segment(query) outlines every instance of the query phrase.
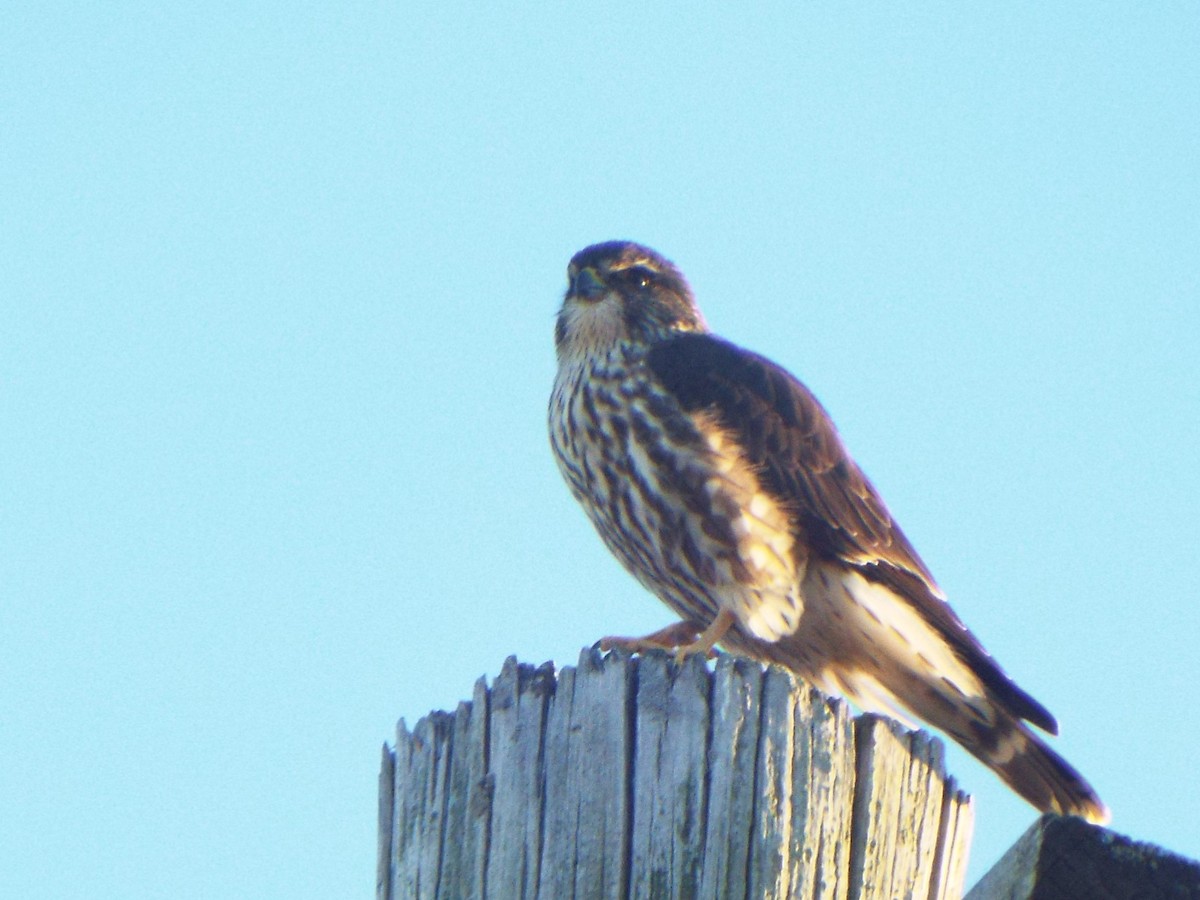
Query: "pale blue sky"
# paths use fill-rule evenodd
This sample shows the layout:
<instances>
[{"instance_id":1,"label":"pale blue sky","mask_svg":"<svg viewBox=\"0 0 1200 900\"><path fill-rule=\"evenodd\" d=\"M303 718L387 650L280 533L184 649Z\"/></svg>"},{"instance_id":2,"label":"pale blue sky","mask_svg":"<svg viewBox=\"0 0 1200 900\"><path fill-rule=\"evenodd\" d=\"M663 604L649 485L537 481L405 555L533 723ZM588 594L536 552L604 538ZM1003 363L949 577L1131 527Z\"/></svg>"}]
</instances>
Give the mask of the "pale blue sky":
<instances>
[{"instance_id":1,"label":"pale blue sky","mask_svg":"<svg viewBox=\"0 0 1200 900\"><path fill-rule=\"evenodd\" d=\"M553 371L551 328L570 254L595 240L630 238L652 245L684 267L715 330L784 364L815 389L964 619L1016 679L1060 718L1059 749L1097 785L1122 832L1200 857L1200 779L1195 775L1200 471L1200 14L1194 4L1013 4L696 6L462 7L449 4L116 4L10 3L0 37L0 897L358 897L373 889L376 767L396 719L452 706L508 655L567 663L602 634L650 631L670 618L607 554L561 483L546 446L544 412ZM949 765L978 800L972 882L1036 815L955 748Z\"/></svg>"}]
</instances>

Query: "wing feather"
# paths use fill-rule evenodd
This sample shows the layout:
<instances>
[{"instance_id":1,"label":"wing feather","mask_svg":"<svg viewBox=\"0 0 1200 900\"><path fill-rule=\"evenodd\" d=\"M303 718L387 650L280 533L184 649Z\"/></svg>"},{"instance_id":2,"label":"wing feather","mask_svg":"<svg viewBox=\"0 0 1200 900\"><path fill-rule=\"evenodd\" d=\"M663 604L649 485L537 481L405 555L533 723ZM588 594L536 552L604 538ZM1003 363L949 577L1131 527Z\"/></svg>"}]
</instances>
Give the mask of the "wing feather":
<instances>
[{"instance_id":1,"label":"wing feather","mask_svg":"<svg viewBox=\"0 0 1200 900\"><path fill-rule=\"evenodd\" d=\"M761 484L793 517L798 538L812 553L856 567L865 577L888 586L930 622L980 678L1017 715L1055 734L1058 726L1048 711L1009 679L951 609L924 562L892 518L882 498L845 449L829 416L814 395L792 375L768 360L711 335L683 334L657 345L648 355L648 366L685 411L713 414L721 426L736 436L747 459L758 468Z\"/></svg>"},{"instance_id":2,"label":"wing feather","mask_svg":"<svg viewBox=\"0 0 1200 900\"><path fill-rule=\"evenodd\" d=\"M937 597L942 595L927 567L894 522L876 490L846 452L828 415L807 387L772 362L707 334L686 334L659 345L648 358L654 372L687 411L714 410L723 426L736 433L749 460L759 467L764 486L791 508L811 545L828 556L854 564L885 562L920 577Z\"/></svg>"}]
</instances>

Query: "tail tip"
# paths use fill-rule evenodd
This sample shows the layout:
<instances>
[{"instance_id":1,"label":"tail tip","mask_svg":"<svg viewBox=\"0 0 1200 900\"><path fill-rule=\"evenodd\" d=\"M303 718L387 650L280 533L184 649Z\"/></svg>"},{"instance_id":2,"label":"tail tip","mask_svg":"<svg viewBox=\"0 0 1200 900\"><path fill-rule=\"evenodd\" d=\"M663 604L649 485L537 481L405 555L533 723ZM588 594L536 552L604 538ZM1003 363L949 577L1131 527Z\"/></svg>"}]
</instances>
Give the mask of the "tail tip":
<instances>
[{"instance_id":1,"label":"tail tip","mask_svg":"<svg viewBox=\"0 0 1200 900\"><path fill-rule=\"evenodd\" d=\"M1087 822L1099 826L1108 826L1111 822L1111 811L1094 793L1087 796L1072 799L1070 803L1064 807L1050 810L1061 815L1072 816L1082 819ZM1052 806L1059 807L1059 803L1053 803Z\"/></svg>"}]
</instances>

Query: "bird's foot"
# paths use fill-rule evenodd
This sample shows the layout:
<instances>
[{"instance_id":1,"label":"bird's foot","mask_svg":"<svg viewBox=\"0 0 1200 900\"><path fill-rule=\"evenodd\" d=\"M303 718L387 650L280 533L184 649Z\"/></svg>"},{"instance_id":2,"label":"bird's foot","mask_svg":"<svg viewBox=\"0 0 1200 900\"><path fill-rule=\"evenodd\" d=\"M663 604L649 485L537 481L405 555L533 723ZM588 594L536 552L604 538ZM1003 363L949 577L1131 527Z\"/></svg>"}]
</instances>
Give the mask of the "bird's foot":
<instances>
[{"instance_id":1,"label":"bird's foot","mask_svg":"<svg viewBox=\"0 0 1200 900\"><path fill-rule=\"evenodd\" d=\"M706 658L710 658L715 655L714 645L722 639L735 622L735 615L729 610L723 607L711 624L690 643L678 645L675 650L675 662L680 665L690 656L701 654Z\"/></svg>"},{"instance_id":2,"label":"bird's foot","mask_svg":"<svg viewBox=\"0 0 1200 900\"><path fill-rule=\"evenodd\" d=\"M643 637L608 636L601 639L598 645L602 651L621 649L631 653L640 653L652 650L674 650L682 646L692 644L701 633L701 627L687 619L668 626Z\"/></svg>"},{"instance_id":3,"label":"bird's foot","mask_svg":"<svg viewBox=\"0 0 1200 900\"><path fill-rule=\"evenodd\" d=\"M613 636L602 638L599 644L601 650L622 649L632 653L640 653L652 650L674 651L674 657L677 664L682 664L689 656L702 655L707 659L716 656L714 647L724 636L736 621L732 612L722 609L708 628L702 631L699 625L689 620L683 620L640 638Z\"/></svg>"}]
</instances>

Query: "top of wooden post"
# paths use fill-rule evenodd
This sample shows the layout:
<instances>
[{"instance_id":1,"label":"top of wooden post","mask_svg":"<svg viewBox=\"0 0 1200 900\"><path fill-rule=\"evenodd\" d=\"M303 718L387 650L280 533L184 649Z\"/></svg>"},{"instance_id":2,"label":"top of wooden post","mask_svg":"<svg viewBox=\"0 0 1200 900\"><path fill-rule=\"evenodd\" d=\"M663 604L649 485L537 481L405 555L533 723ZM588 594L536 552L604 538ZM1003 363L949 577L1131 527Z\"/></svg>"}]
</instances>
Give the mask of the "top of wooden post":
<instances>
[{"instance_id":1,"label":"top of wooden post","mask_svg":"<svg viewBox=\"0 0 1200 900\"><path fill-rule=\"evenodd\" d=\"M1200 898L1200 864L1154 845L1140 842L1080 819L1049 814L1042 816L971 890L966 900L1143 900Z\"/></svg>"},{"instance_id":2,"label":"top of wooden post","mask_svg":"<svg viewBox=\"0 0 1200 900\"><path fill-rule=\"evenodd\" d=\"M944 773L941 742L872 715L852 720L844 703L821 695L785 670L722 654L712 669L695 656L677 667L665 653L640 656L584 650L576 667L528 666L509 659L490 688L480 679L471 700L452 713L431 713L410 729L401 721L394 751L385 747L380 789L378 898L595 898L885 897L954 898L961 896L972 821L971 802Z\"/></svg>"}]
</instances>

